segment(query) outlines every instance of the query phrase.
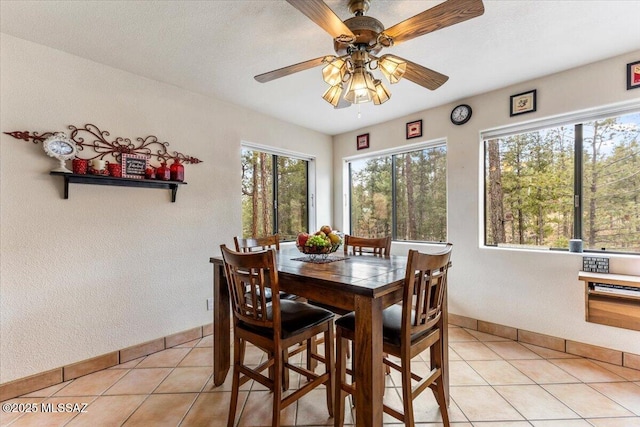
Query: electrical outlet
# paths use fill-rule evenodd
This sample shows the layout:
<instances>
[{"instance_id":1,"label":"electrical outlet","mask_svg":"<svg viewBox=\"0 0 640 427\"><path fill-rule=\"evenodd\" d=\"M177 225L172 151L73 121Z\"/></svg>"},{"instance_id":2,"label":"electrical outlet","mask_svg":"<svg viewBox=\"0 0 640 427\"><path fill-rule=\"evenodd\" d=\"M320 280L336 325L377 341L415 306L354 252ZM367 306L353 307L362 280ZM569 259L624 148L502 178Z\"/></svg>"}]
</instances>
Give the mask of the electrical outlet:
<instances>
[{"instance_id":1,"label":"electrical outlet","mask_svg":"<svg viewBox=\"0 0 640 427\"><path fill-rule=\"evenodd\" d=\"M207 311L212 311L213 309L213 298L207 298Z\"/></svg>"}]
</instances>

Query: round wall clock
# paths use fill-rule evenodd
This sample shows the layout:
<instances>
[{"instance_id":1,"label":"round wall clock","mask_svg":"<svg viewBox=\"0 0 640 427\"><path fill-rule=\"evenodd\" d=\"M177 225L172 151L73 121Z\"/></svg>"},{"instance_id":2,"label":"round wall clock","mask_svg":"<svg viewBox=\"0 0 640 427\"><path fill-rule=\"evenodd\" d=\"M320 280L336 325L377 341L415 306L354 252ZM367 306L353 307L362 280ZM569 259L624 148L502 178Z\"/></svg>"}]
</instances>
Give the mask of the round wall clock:
<instances>
[{"instance_id":1,"label":"round wall clock","mask_svg":"<svg viewBox=\"0 0 640 427\"><path fill-rule=\"evenodd\" d=\"M466 104L462 104L457 106L452 110L450 118L452 123L456 125L462 125L470 120L472 114L472 110L470 106Z\"/></svg>"},{"instance_id":2,"label":"round wall clock","mask_svg":"<svg viewBox=\"0 0 640 427\"><path fill-rule=\"evenodd\" d=\"M77 152L77 147L75 142L67 137L64 133L55 133L43 141L43 148L46 154L60 161L60 166L51 171L54 172L73 173L65 167L65 161L74 158Z\"/></svg>"}]
</instances>

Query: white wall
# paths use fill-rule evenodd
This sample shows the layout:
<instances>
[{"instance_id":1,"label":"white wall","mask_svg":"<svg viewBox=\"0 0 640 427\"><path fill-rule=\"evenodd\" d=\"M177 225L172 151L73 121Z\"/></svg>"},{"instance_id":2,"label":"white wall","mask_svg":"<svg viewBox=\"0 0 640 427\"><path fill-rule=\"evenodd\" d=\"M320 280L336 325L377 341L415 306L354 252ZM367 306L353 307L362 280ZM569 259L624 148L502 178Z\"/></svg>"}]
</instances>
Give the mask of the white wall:
<instances>
[{"instance_id":1,"label":"white wall","mask_svg":"<svg viewBox=\"0 0 640 427\"><path fill-rule=\"evenodd\" d=\"M454 266L450 272L449 308L452 313L572 340L640 354L640 332L584 322L584 284L576 279L583 259L580 254L539 251L508 250L482 247L481 189L482 181L480 132L488 129L636 99L640 99L640 90L626 90L626 64L640 59L640 50L625 55L474 97L371 127L339 135L334 137L334 224L347 224L349 214L343 210L343 158L363 153L355 149L356 135L370 133L370 152L445 137L448 145L448 238L454 245L452 258ZM538 102L536 112L509 118L509 96L537 88ZM610 270L615 273L640 274L640 256L610 255ZM452 125L449 118L452 107L463 102L472 106L473 114L470 122L461 126ZM405 123L418 119L423 119L423 138L406 141L405 136ZM392 251L406 253L407 246L394 243Z\"/></svg>"},{"instance_id":2,"label":"white wall","mask_svg":"<svg viewBox=\"0 0 640 427\"><path fill-rule=\"evenodd\" d=\"M5 134L0 135L0 355L0 384L211 322L212 314L206 311L206 298L212 296L212 270L208 257L219 253L220 243L232 244L232 236L241 233L240 173L240 141L244 140L316 156L318 179L318 223L329 223L332 211L330 194L332 170L331 137L174 87L2 34L0 65L1 88L0 125L1 132L66 130L66 126L92 123L116 136L135 138L154 135L170 143L170 148L203 160L202 164L185 166L186 185L179 189L176 203L170 203L169 190L81 185L71 185L69 200L62 199L62 179L48 175L57 162L44 154L41 144L19 141Z\"/></svg>"}]
</instances>

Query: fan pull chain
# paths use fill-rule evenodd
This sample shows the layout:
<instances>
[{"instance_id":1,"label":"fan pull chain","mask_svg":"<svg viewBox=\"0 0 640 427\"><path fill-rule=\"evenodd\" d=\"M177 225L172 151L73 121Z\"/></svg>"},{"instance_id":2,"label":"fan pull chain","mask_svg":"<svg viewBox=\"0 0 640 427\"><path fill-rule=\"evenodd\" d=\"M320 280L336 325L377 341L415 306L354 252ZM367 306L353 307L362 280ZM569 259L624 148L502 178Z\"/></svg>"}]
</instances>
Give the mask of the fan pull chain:
<instances>
[{"instance_id":1,"label":"fan pull chain","mask_svg":"<svg viewBox=\"0 0 640 427\"><path fill-rule=\"evenodd\" d=\"M360 119L361 117L361 107L359 103L358 105L358 109L357 118Z\"/></svg>"}]
</instances>

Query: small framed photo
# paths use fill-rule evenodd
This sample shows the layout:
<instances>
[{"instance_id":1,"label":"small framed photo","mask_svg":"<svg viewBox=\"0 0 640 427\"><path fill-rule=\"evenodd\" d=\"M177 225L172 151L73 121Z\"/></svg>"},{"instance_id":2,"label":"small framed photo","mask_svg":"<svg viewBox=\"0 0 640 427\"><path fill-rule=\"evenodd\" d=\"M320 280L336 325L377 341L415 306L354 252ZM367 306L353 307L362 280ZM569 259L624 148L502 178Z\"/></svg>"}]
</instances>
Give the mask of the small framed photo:
<instances>
[{"instance_id":1,"label":"small framed photo","mask_svg":"<svg viewBox=\"0 0 640 427\"><path fill-rule=\"evenodd\" d=\"M531 112L535 112L537 108L537 99L536 101L537 89L529 91L514 95L510 96L510 116L514 116Z\"/></svg>"},{"instance_id":2,"label":"small framed photo","mask_svg":"<svg viewBox=\"0 0 640 427\"><path fill-rule=\"evenodd\" d=\"M369 148L369 135L368 133L366 134L358 135L357 138L357 148L358 150L365 149Z\"/></svg>"},{"instance_id":3,"label":"small framed photo","mask_svg":"<svg viewBox=\"0 0 640 427\"><path fill-rule=\"evenodd\" d=\"M147 156L141 155L126 154L122 154L122 177L126 178L145 179L145 172L148 164L148 160Z\"/></svg>"},{"instance_id":4,"label":"small framed photo","mask_svg":"<svg viewBox=\"0 0 640 427\"><path fill-rule=\"evenodd\" d=\"M410 122L406 124L406 139L416 138L417 137L421 137L422 135L422 120L415 120L417 121Z\"/></svg>"},{"instance_id":5,"label":"small framed photo","mask_svg":"<svg viewBox=\"0 0 640 427\"><path fill-rule=\"evenodd\" d=\"M640 60L632 63L627 64L627 90L640 88Z\"/></svg>"}]
</instances>

